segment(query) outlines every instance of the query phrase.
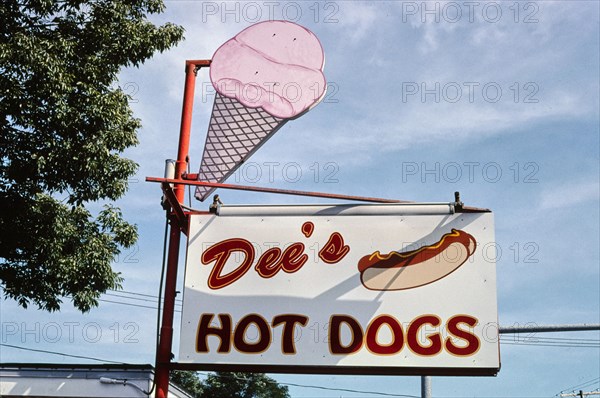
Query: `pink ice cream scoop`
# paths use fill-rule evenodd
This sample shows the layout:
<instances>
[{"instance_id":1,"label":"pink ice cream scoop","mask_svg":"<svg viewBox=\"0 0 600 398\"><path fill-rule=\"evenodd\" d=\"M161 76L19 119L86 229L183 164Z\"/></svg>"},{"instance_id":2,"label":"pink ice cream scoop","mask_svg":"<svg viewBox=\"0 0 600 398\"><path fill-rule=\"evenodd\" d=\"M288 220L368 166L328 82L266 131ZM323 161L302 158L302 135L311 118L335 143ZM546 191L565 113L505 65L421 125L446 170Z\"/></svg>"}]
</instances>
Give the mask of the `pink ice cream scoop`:
<instances>
[{"instance_id":1,"label":"pink ice cream scoop","mask_svg":"<svg viewBox=\"0 0 600 398\"><path fill-rule=\"evenodd\" d=\"M198 177L199 181L220 182L225 180L289 120L298 117L316 105L325 96L326 84L323 73L324 55L320 42L313 33L294 23L283 21L269 21L252 25L224 44L214 54L210 67L210 77L216 92ZM215 188L197 186L196 199L205 200Z\"/></svg>"},{"instance_id":2,"label":"pink ice cream scoop","mask_svg":"<svg viewBox=\"0 0 600 398\"><path fill-rule=\"evenodd\" d=\"M236 99L245 106L252 108L261 108L271 115L283 119L296 118L314 106L323 98L326 88L326 82L322 71L324 63L324 54L320 42L314 34L300 25L286 21L267 21L250 26L221 46L214 54L210 68L210 77L213 85L218 93L226 97Z\"/></svg>"}]
</instances>

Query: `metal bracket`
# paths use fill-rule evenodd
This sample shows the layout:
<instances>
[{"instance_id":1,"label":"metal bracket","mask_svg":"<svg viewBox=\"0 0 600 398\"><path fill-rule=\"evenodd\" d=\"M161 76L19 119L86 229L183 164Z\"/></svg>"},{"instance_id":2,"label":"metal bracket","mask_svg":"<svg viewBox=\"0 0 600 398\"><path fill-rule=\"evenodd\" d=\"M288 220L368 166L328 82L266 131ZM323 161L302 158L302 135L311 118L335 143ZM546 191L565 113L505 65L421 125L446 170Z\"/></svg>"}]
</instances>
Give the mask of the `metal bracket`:
<instances>
[{"instance_id":1,"label":"metal bracket","mask_svg":"<svg viewBox=\"0 0 600 398\"><path fill-rule=\"evenodd\" d=\"M211 62L211 60L187 60L186 63L186 67L187 69L187 65L194 65L194 67L193 71L194 75L197 75L198 70L199 70L203 67L209 67Z\"/></svg>"},{"instance_id":2,"label":"metal bracket","mask_svg":"<svg viewBox=\"0 0 600 398\"><path fill-rule=\"evenodd\" d=\"M456 213L482 213L491 212L491 210L486 208L480 208L468 206L464 206L464 204L460 199L460 192L456 191L454 194L455 200L453 204Z\"/></svg>"},{"instance_id":3,"label":"metal bracket","mask_svg":"<svg viewBox=\"0 0 600 398\"><path fill-rule=\"evenodd\" d=\"M460 200L460 192L456 191L454 194L455 199L454 204L455 210L458 212L462 211L464 203Z\"/></svg>"},{"instance_id":4,"label":"metal bracket","mask_svg":"<svg viewBox=\"0 0 600 398\"><path fill-rule=\"evenodd\" d=\"M162 183L161 185L165 198L171 209L172 213L175 217L177 221L177 225L180 230L185 233L187 232L188 218L176 197L172 187L169 183Z\"/></svg>"}]
</instances>

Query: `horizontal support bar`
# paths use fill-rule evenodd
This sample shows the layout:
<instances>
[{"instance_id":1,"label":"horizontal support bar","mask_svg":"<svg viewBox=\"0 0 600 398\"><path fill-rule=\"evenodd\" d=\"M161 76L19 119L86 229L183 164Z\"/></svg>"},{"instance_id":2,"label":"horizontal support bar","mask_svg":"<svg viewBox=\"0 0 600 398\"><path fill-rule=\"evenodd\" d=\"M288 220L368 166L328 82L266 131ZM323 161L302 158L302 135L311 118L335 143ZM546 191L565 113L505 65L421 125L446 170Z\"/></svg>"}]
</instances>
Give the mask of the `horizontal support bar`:
<instances>
[{"instance_id":1,"label":"horizontal support bar","mask_svg":"<svg viewBox=\"0 0 600 398\"><path fill-rule=\"evenodd\" d=\"M198 67L209 67L211 63L211 60L186 60L186 65L194 65Z\"/></svg>"},{"instance_id":2,"label":"horizontal support bar","mask_svg":"<svg viewBox=\"0 0 600 398\"><path fill-rule=\"evenodd\" d=\"M445 215L454 213L454 207L452 203L425 203L403 204L351 204L329 205L318 204L300 205L220 205L217 212L218 216L320 216L343 216L350 215L354 216L359 215L379 216L392 215Z\"/></svg>"},{"instance_id":3,"label":"horizontal support bar","mask_svg":"<svg viewBox=\"0 0 600 398\"><path fill-rule=\"evenodd\" d=\"M146 177L146 182L170 183L197 186L212 187L224 189L249 191L300 196L315 197L331 199L350 200L379 203L416 203L412 201L405 201L379 198L355 196L339 194L323 193L307 191L289 190L272 188L249 186L210 182L160 178L156 177Z\"/></svg>"},{"instance_id":4,"label":"horizontal support bar","mask_svg":"<svg viewBox=\"0 0 600 398\"><path fill-rule=\"evenodd\" d=\"M557 332L580 331L587 331L600 330L600 324L581 324L577 325L543 325L539 326L535 325L531 326L519 326L499 327L499 334L533 333L550 332Z\"/></svg>"}]
</instances>

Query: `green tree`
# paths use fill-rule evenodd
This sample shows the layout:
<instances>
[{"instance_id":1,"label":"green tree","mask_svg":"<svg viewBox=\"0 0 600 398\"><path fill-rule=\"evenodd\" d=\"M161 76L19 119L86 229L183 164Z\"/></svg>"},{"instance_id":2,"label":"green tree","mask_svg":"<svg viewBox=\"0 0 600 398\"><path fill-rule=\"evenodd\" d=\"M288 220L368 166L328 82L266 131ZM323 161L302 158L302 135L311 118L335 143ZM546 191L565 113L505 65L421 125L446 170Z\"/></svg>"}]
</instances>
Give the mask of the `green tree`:
<instances>
[{"instance_id":1,"label":"green tree","mask_svg":"<svg viewBox=\"0 0 600 398\"><path fill-rule=\"evenodd\" d=\"M221 372L212 373L204 380L200 380L196 372L190 371L171 371L170 381L182 388L195 398L289 398L288 387L279 385L275 380L261 373Z\"/></svg>"},{"instance_id":2,"label":"green tree","mask_svg":"<svg viewBox=\"0 0 600 398\"><path fill-rule=\"evenodd\" d=\"M262 373L220 372L209 375L204 384L203 398L289 398L288 387L279 385L275 380Z\"/></svg>"},{"instance_id":3,"label":"green tree","mask_svg":"<svg viewBox=\"0 0 600 398\"><path fill-rule=\"evenodd\" d=\"M204 386L202 382L198 376L196 372L190 371L185 371L175 370L170 373L170 381L183 389L194 398L201 398L204 391Z\"/></svg>"},{"instance_id":4,"label":"green tree","mask_svg":"<svg viewBox=\"0 0 600 398\"><path fill-rule=\"evenodd\" d=\"M91 213L90 204L99 201L114 201L126 193L128 180L135 172L138 164L120 156L124 150L137 144L136 132L140 127L140 121L134 117L128 103L128 97L117 84L118 73L123 67L138 66L158 51L165 51L183 38L183 28L172 24L156 26L147 19L148 15L160 13L165 9L162 0L12 0L0 2L0 149L0 279L5 297L14 299L25 308L32 303L46 310L59 310L64 297L70 297L76 308L84 312L97 305L101 292L119 287L122 279L110 266L120 250L134 244L137 238L136 227L126 222L118 209L107 204L98 214Z\"/></svg>"}]
</instances>

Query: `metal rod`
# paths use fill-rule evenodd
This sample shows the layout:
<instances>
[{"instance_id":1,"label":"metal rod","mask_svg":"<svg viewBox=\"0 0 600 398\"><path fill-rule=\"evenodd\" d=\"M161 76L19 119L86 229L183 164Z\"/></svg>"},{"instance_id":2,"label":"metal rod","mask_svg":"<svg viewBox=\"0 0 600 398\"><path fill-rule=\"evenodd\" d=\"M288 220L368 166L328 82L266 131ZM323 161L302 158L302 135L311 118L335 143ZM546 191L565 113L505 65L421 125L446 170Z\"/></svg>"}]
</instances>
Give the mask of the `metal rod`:
<instances>
[{"instance_id":1,"label":"metal rod","mask_svg":"<svg viewBox=\"0 0 600 398\"><path fill-rule=\"evenodd\" d=\"M431 398L432 396L432 383L431 376L423 375L425 376L421 376L421 397L424 398Z\"/></svg>"},{"instance_id":2,"label":"metal rod","mask_svg":"<svg viewBox=\"0 0 600 398\"><path fill-rule=\"evenodd\" d=\"M530 333L553 332L583 331L600 330L600 324L581 324L577 325L544 325L540 326L536 325L528 326L527 325L521 326L517 326L499 327L499 334L510 334L530 332Z\"/></svg>"},{"instance_id":3,"label":"metal rod","mask_svg":"<svg viewBox=\"0 0 600 398\"><path fill-rule=\"evenodd\" d=\"M203 186L220 188L225 189L251 191L258 192L304 196L316 197L332 199L352 200L368 202L383 203L414 203L416 202L379 198L355 196L339 194L323 193L307 191L302 191L281 189L239 185L199 181L195 181L172 179L168 179L156 177L146 177L146 182L175 183L197 186Z\"/></svg>"},{"instance_id":4,"label":"metal rod","mask_svg":"<svg viewBox=\"0 0 600 398\"><path fill-rule=\"evenodd\" d=\"M177 272L181 232L177 224L177 219L173 214L170 218L170 234L169 241L168 258L165 282L164 302L157 361L155 368L156 386L156 398L166 398L168 394L169 380L170 371L169 364L171 360L172 339L173 333L173 322L175 301Z\"/></svg>"},{"instance_id":5,"label":"metal rod","mask_svg":"<svg viewBox=\"0 0 600 398\"><path fill-rule=\"evenodd\" d=\"M176 162L175 173L175 179L180 179L182 174L187 171L187 165L189 150L190 135L192 119L194 97L197 65L190 62L186 62L186 75L183 101L178 150L178 154ZM179 184L175 186L175 193L179 202L183 204L184 196L184 186Z\"/></svg>"},{"instance_id":6,"label":"metal rod","mask_svg":"<svg viewBox=\"0 0 600 398\"><path fill-rule=\"evenodd\" d=\"M178 202L173 190L169 184L165 183L161 185L162 187L164 195L166 201L170 207L172 213L177 219L176 225L181 229L179 230L187 234L187 221L186 216L180 202Z\"/></svg>"},{"instance_id":7,"label":"metal rod","mask_svg":"<svg viewBox=\"0 0 600 398\"><path fill-rule=\"evenodd\" d=\"M176 216L173 210L169 216L170 224L170 231L167 268L165 282L164 302L157 359L155 367L156 398L164 398L168 397L173 330L173 324L176 290L178 261L180 245L181 229L186 228ZM186 170L188 159L190 135L196 75L196 68L209 65L211 61L187 61L182 111L178 149L178 154L175 166L175 181L179 181ZM184 202L184 185L176 184L174 189L176 201L180 204Z\"/></svg>"}]
</instances>

